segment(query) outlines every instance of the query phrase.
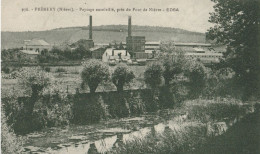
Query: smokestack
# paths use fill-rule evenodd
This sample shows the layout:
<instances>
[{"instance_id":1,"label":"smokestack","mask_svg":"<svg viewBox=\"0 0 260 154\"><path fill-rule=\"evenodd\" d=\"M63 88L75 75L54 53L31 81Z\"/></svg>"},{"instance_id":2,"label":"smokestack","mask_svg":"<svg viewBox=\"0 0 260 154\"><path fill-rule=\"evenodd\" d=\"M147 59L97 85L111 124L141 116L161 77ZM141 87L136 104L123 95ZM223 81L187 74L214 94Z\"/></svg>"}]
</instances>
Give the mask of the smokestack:
<instances>
[{"instance_id":1,"label":"smokestack","mask_svg":"<svg viewBox=\"0 0 260 154\"><path fill-rule=\"evenodd\" d=\"M93 40L92 39L92 16L89 16L89 39Z\"/></svg>"},{"instance_id":2,"label":"smokestack","mask_svg":"<svg viewBox=\"0 0 260 154\"><path fill-rule=\"evenodd\" d=\"M128 19L128 35L130 38L131 34L131 16L129 16Z\"/></svg>"}]
</instances>

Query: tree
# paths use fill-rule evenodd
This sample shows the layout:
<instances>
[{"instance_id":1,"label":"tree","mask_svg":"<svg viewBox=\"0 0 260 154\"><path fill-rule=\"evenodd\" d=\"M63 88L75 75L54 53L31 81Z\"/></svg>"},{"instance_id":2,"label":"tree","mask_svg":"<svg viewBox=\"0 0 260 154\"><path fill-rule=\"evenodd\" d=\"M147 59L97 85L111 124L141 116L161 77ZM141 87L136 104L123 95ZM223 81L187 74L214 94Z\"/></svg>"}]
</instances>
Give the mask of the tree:
<instances>
[{"instance_id":1,"label":"tree","mask_svg":"<svg viewBox=\"0 0 260 154\"><path fill-rule=\"evenodd\" d=\"M117 87L117 91L120 92L124 91L123 90L123 86L128 83L132 81L135 77L135 76L132 70L129 69L126 64L121 64L117 66L112 75L112 80L113 84Z\"/></svg>"},{"instance_id":2,"label":"tree","mask_svg":"<svg viewBox=\"0 0 260 154\"><path fill-rule=\"evenodd\" d=\"M51 78L49 74L39 68L24 68L20 73L18 76L18 83L23 86L26 90L28 92L31 94L31 98L30 103L26 104L28 105L28 113L30 116L33 112L34 107L35 103L38 99L40 94L45 87L47 87L50 83Z\"/></svg>"},{"instance_id":3,"label":"tree","mask_svg":"<svg viewBox=\"0 0 260 154\"><path fill-rule=\"evenodd\" d=\"M176 50L176 48L174 42L171 42L162 44L161 45L160 47L163 53L160 57L161 60L165 70L164 71L163 75L165 80L165 85L168 86L169 86L171 80L175 78L176 75L182 72L182 67L184 64L186 60L185 59L184 54L182 51Z\"/></svg>"},{"instance_id":4,"label":"tree","mask_svg":"<svg viewBox=\"0 0 260 154\"><path fill-rule=\"evenodd\" d=\"M163 42L160 46L160 50L165 53L172 53L176 51L175 43L171 41L170 42L164 43Z\"/></svg>"},{"instance_id":5,"label":"tree","mask_svg":"<svg viewBox=\"0 0 260 154\"><path fill-rule=\"evenodd\" d=\"M188 77L189 81L188 85L189 89L189 94L191 98L195 98L199 96L202 92L206 84L206 80L207 74L206 75L207 70L205 66L202 63L195 60L188 60L184 68L185 68L185 72L184 74Z\"/></svg>"},{"instance_id":6,"label":"tree","mask_svg":"<svg viewBox=\"0 0 260 154\"><path fill-rule=\"evenodd\" d=\"M90 51L85 48L87 47L84 47L84 46L80 44L75 50L75 54L74 52L75 55L74 55L76 59L82 59L83 57L90 58L91 56L91 52Z\"/></svg>"},{"instance_id":7,"label":"tree","mask_svg":"<svg viewBox=\"0 0 260 154\"><path fill-rule=\"evenodd\" d=\"M145 83L149 85L152 89L155 89L159 87L159 86L162 82L162 78L164 70L164 69L161 63L157 62L156 62L149 64L146 68L146 69L144 73L144 77Z\"/></svg>"},{"instance_id":8,"label":"tree","mask_svg":"<svg viewBox=\"0 0 260 154\"><path fill-rule=\"evenodd\" d=\"M227 44L227 51L225 55L225 67L231 67L235 71L235 75L236 85L242 89L243 93L243 98L248 99L252 95L259 91L260 66L259 53L259 25L260 21L259 14L260 6L258 0L212 0L215 4L213 13L210 13L210 17L209 22L213 23L215 27L212 27L208 30L207 37L212 40L216 40L218 43Z\"/></svg>"},{"instance_id":9,"label":"tree","mask_svg":"<svg viewBox=\"0 0 260 154\"><path fill-rule=\"evenodd\" d=\"M86 85L88 85L90 89L90 93L95 93L96 89L101 82L106 81L109 77L109 67L102 62L94 59L90 59L92 60L89 60L83 64L83 70L81 74L82 81L82 85L88 84Z\"/></svg>"},{"instance_id":10,"label":"tree","mask_svg":"<svg viewBox=\"0 0 260 154\"><path fill-rule=\"evenodd\" d=\"M177 59L179 58L173 59L173 58L168 56L164 56L162 59L162 63L164 67L163 77L164 77L166 87L167 86L169 86L171 80L172 81L176 76L176 75L180 74L182 71L182 65L181 60Z\"/></svg>"}]
</instances>

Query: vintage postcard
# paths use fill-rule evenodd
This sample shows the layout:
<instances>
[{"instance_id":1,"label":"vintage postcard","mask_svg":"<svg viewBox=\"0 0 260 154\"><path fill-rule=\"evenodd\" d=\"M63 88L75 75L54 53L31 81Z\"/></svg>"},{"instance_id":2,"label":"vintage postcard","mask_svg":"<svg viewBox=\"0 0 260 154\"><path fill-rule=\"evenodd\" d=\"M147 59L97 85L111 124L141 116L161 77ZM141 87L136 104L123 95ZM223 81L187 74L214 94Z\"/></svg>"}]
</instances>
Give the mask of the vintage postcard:
<instances>
[{"instance_id":1,"label":"vintage postcard","mask_svg":"<svg viewBox=\"0 0 260 154\"><path fill-rule=\"evenodd\" d=\"M2 154L31 153L78 154L114 153L121 154L168 154L172 153L185 154L189 153L202 154L253 154L260 153L260 48L259 26L260 4L259 0L73 0L1 0L1 150Z\"/></svg>"}]
</instances>

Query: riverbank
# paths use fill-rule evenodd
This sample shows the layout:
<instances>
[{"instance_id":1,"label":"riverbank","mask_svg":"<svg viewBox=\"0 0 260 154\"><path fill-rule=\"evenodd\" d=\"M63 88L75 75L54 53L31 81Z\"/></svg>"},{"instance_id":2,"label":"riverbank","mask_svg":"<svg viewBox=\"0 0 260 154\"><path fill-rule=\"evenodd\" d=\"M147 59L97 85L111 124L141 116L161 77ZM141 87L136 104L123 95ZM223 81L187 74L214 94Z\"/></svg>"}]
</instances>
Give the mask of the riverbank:
<instances>
[{"instance_id":1,"label":"riverbank","mask_svg":"<svg viewBox=\"0 0 260 154\"><path fill-rule=\"evenodd\" d=\"M202 154L255 154L260 153L260 112L259 110L254 113L248 115L239 122L237 123L227 131L227 132L222 135L218 136L207 141L207 143L193 153Z\"/></svg>"},{"instance_id":2,"label":"riverbank","mask_svg":"<svg viewBox=\"0 0 260 154\"><path fill-rule=\"evenodd\" d=\"M100 123L91 125L71 125L66 127L45 129L36 133L27 134L28 141L24 145L24 152L27 153L72 153L84 153L88 151L90 152L104 153L108 152L113 153L141 153L188 152L198 149L205 144L208 138L213 138L224 133L240 119L247 114L253 112L252 105L247 105L243 104L239 101L232 101L223 99L215 100L199 100L186 101L181 107L170 110L162 110L157 112L141 115L143 116L120 119L114 119L107 121L101 121Z\"/></svg>"}]
</instances>

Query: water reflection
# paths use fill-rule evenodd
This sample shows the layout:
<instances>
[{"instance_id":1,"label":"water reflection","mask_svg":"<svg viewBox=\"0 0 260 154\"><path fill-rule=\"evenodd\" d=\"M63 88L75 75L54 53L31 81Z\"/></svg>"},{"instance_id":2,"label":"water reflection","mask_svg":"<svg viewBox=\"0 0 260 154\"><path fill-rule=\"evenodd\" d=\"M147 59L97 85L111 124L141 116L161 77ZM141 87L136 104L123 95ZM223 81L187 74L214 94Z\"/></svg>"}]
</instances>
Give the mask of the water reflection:
<instances>
[{"instance_id":1,"label":"water reflection","mask_svg":"<svg viewBox=\"0 0 260 154\"><path fill-rule=\"evenodd\" d=\"M128 142L130 142L136 140L142 140L146 135L151 134L154 136L159 135L165 132L174 130L177 131L182 130L183 126L181 126L179 122L182 121L186 117L181 116L181 117L171 120L166 123L160 123L151 127L146 127L141 129L137 131L131 132L129 130L125 130L120 128L115 128L103 130L98 131L102 134L104 138L93 142L91 141L87 141L85 137L86 136L79 138L85 140L75 144L75 143L64 144L58 145L59 148L48 150L45 152L50 153L66 154L69 153L77 154L88 153L92 154L101 153L105 153L115 148L119 147ZM116 133L116 135L110 136L114 133ZM182 124L183 125L183 121Z\"/></svg>"}]
</instances>

